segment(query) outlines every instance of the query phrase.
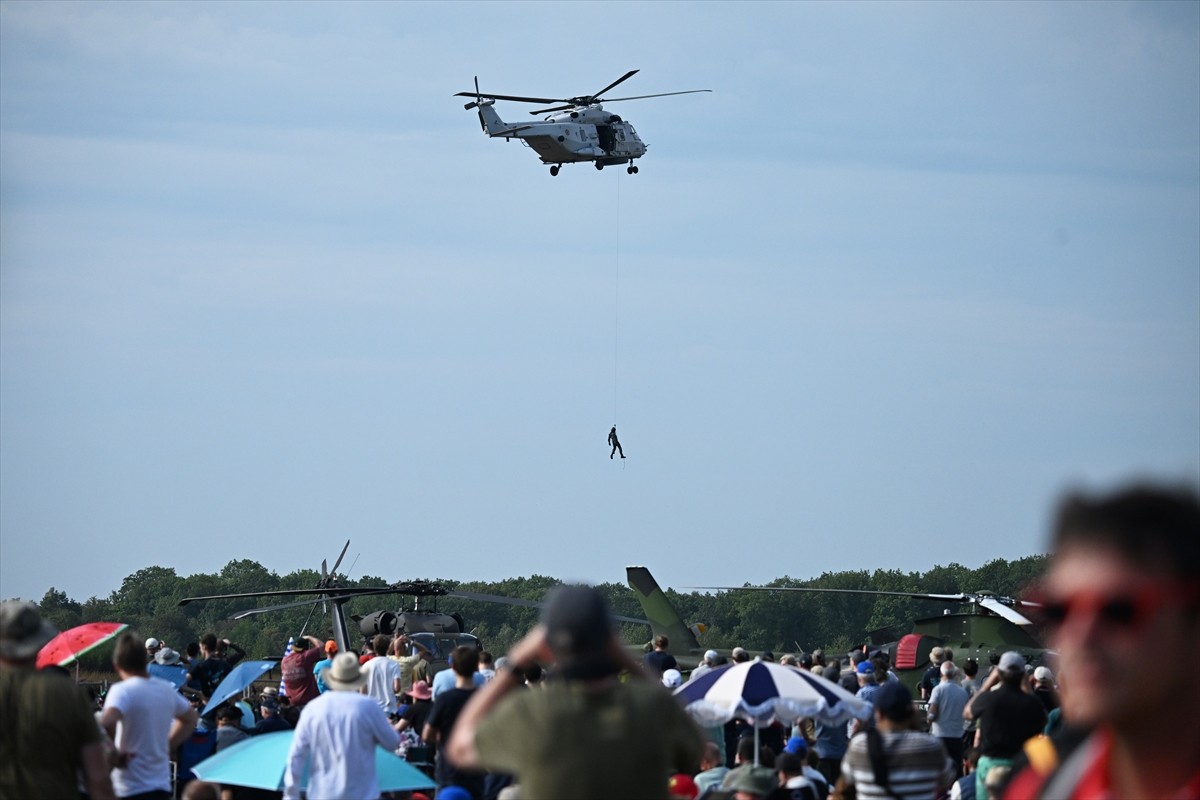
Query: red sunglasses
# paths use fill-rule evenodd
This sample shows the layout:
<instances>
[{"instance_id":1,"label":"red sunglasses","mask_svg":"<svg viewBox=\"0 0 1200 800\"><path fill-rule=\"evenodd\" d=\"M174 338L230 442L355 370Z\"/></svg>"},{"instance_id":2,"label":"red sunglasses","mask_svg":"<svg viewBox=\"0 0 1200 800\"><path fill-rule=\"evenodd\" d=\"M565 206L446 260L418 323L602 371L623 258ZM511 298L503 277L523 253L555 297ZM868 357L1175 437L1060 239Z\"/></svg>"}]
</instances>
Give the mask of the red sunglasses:
<instances>
[{"instance_id":1,"label":"red sunglasses","mask_svg":"<svg viewBox=\"0 0 1200 800\"><path fill-rule=\"evenodd\" d=\"M1102 625L1114 631L1122 630L1129 631L1142 627L1161 609L1168 606L1183 607L1195 605L1200 596L1200 587L1193 583L1149 584L1124 592L1104 593L1097 591L1081 591L1068 596L1055 595L1040 591L1032 592L1028 600L1038 608L1036 614L1048 628L1057 629L1069 619L1083 614L1098 619Z\"/></svg>"}]
</instances>

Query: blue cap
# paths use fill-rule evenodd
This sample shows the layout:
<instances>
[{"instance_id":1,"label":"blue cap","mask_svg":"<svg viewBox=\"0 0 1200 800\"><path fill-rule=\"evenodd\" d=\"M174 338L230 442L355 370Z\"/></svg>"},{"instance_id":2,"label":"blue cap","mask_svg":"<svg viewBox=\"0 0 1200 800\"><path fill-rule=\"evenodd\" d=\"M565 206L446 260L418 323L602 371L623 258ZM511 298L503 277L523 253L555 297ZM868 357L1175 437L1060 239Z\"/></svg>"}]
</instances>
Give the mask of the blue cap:
<instances>
[{"instance_id":1,"label":"blue cap","mask_svg":"<svg viewBox=\"0 0 1200 800\"><path fill-rule=\"evenodd\" d=\"M806 740L802 737L798 736L792 736L787 742L785 748L786 752L801 756L805 755L808 748Z\"/></svg>"},{"instance_id":2,"label":"blue cap","mask_svg":"<svg viewBox=\"0 0 1200 800\"><path fill-rule=\"evenodd\" d=\"M856 670L859 675L873 675L874 671L874 668L870 661L862 661L857 665Z\"/></svg>"}]
</instances>

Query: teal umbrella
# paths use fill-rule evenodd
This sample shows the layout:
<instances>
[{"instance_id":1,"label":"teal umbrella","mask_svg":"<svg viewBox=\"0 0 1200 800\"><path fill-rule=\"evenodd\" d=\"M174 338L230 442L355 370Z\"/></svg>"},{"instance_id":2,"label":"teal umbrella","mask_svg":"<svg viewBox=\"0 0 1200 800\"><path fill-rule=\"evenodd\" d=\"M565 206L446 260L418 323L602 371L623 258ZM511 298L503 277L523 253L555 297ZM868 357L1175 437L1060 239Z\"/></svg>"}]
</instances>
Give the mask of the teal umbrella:
<instances>
[{"instance_id":1,"label":"teal umbrella","mask_svg":"<svg viewBox=\"0 0 1200 800\"><path fill-rule=\"evenodd\" d=\"M282 731L254 736L224 749L194 766L191 771L202 780L226 785L282 791L288 755L294 731ZM401 791L434 787L434 782L421 771L390 751L376 746L376 769L381 791ZM308 784L306 775L301 785Z\"/></svg>"}]
</instances>

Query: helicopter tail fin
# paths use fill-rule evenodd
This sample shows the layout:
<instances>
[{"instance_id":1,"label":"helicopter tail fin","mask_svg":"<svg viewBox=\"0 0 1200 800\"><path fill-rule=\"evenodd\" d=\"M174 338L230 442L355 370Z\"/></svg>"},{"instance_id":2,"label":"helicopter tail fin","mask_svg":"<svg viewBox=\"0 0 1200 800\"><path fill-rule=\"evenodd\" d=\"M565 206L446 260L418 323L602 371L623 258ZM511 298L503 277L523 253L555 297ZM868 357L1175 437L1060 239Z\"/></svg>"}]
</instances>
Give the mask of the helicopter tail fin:
<instances>
[{"instance_id":1,"label":"helicopter tail fin","mask_svg":"<svg viewBox=\"0 0 1200 800\"><path fill-rule=\"evenodd\" d=\"M703 631L703 626L690 627L685 624L668 598L647 568L639 566L629 566L627 570L627 580L643 608L655 635L663 634L667 636L671 643L671 649L676 652L686 652L701 649L696 636L696 627Z\"/></svg>"},{"instance_id":2,"label":"helicopter tail fin","mask_svg":"<svg viewBox=\"0 0 1200 800\"><path fill-rule=\"evenodd\" d=\"M499 116L494 107L495 100L481 100L477 105L478 113L481 127L486 134L490 136L494 136L501 135L503 131L511 126L507 125Z\"/></svg>"}]
</instances>

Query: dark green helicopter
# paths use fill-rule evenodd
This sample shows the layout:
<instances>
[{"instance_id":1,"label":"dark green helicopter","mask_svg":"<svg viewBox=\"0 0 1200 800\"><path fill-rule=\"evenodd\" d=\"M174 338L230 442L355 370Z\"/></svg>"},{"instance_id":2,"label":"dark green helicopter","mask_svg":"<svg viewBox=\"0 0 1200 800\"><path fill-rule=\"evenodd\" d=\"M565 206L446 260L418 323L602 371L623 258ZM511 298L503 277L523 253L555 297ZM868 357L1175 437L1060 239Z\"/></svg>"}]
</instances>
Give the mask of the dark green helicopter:
<instances>
[{"instance_id":1,"label":"dark green helicopter","mask_svg":"<svg viewBox=\"0 0 1200 800\"><path fill-rule=\"evenodd\" d=\"M976 659L980 665L981 675L1007 651L1017 651L1031 667L1042 666L1053 654L1041 642L1035 622L1017 608L1037 609L1038 603L984 591L969 593L932 593L804 587L728 586L724 587L687 587L698 589L734 591L787 591L878 595L957 604L957 609L944 608L941 614L914 619L911 631L904 632L892 627L869 632L868 651L885 651L895 672L917 694L916 687L931 664L930 655L934 647L950 648L954 654L954 661L960 668L966 659Z\"/></svg>"},{"instance_id":2,"label":"dark green helicopter","mask_svg":"<svg viewBox=\"0 0 1200 800\"><path fill-rule=\"evenodd\" d=\"M238 593L185 598L179 601L180 606L199 601L312 595L310 598L281 604L247 609L233 614L230 619L241 619L249 616L305 606L320 607L331 616L332 637L341 652L357 652L377 634L393 635L403 633L429 651L434 672L447 668L449 653L460 644L482 649L482 642L474 635L466 632L463 618L458 613L441 613L436 608L436 598L444 596L539 608L539 603L524 599L453 590L437 582L425 580L404 581L380 587L344 587L339 584L337 571L350 544L348 540L331 571L323 559L321 566L321 578L314 588ZM400 606L397 610L382 609L363 616L347 615L344 604L359 597L399 595L413 598L411 607ZM348 619L356 623L362 638L359 642L354 641ZM427 606L422 602L426 598L435 598L434 604ZM300 634L307 630L307 620Z\"/></svg>"}]
</instances>

